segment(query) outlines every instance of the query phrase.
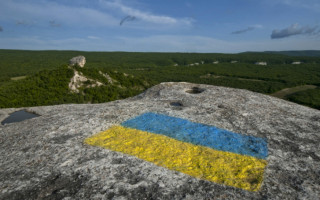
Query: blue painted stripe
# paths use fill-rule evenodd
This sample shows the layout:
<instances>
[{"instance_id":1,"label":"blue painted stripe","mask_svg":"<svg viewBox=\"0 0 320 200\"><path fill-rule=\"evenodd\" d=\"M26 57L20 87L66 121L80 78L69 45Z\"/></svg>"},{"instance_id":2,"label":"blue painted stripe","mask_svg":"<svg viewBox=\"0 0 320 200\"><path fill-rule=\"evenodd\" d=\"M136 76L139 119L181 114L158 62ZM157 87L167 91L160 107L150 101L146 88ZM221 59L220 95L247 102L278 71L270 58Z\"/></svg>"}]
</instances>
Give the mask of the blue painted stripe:
<instances>
[{"instance_id":1,"label":"blue painted stripe","mask_svg":"<svg viewBox=\"0 0 320 200\"><path fill-rule=\"evenodd\" d=\"M268 154L267 142L266 139L257 137L240 134L204 124L196 123L183 119L155 113L146 113L126 121L122 123L122 126L163 135L185 142L188 142L196 145L200 145L212 148L218 150L231 152L251 156L262 159L266 158Z\"/></svg>"}]
</instances>

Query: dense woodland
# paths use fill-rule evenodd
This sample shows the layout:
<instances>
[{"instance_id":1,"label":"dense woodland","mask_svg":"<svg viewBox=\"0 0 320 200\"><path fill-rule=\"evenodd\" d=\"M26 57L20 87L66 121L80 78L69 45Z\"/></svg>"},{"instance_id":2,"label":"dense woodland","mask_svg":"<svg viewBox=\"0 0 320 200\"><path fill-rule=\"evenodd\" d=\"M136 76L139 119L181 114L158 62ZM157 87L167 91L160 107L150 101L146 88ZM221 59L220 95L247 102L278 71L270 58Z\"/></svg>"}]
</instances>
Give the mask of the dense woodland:
<instances>
[{"instance_id":1,"label":"dense woodland","mask_svg":"<svg viewBox=\"0 0 320 200\"><path fill-rule=\"evenodd\" d=\"M92 83L88 80L80 89L80 93L71 92L68 85L74 73L74 70L65 65L56 69L50 70L43 70L33 75L28 76L24 79L16 81L10 81L0 87L0 108L13 107L23 107L47 105L52 105L70 103L99 103L121 99L136 95L140 93L148 87L148 83L144 80L111 71L103 71L103 73L108 73L113 80L118 81L111 85L106 78L101 75L97 69L88 70L77 67L76 68L82 71L85 76L98 80L104 84L104 85L97 87L86 87Z\"/></svg>"},{"instance_id":2,"label":"dense woodland","mask_svg":"<svg viewBox=\"0 0 320 200\"><path fill-rule=\"evenodd\" d=\"M135 95L156 84L167 81L181 81L217 85L244 89L267 94L271 94L282 89L303 85L315 85L320 87L320 57L311 57L305 56L301 57L284 55L270 52L266 53L217 54L213 53L140 53L116 52L90 52L68 51L36 51L0 50L0 108L59 104L66 103L99 103L124 98ZM104 82L104 86L92 88L82 88L80 93L73 93L69 91L68 84L74 72L66 66L69 59L78 55L85 55L87 62L84 68L76 68L88 77ZM320 109L320 89L316 88L288 95L285 99ZM108 84L106 78L100 75L99 71L109 74L113 79L117 80L117 84ZM256 65L255 62L267 62L267 66ZM291 64L298 61L302 63L298 65ZM305 52L300 55L307 55Z\"/></svg>"},{"instance_id":3,"label":"dense woodland","mask_svg":"<svg viewBox=\"0 0 320 200\"><path fill-rule=\"evenodd\" d=\"M271 53L284 55L293 56L299 56L316 57L320 57L320 51L318 50L306 50L304 51L267 51L264 53Z\"/></svg>"}]
</instances>

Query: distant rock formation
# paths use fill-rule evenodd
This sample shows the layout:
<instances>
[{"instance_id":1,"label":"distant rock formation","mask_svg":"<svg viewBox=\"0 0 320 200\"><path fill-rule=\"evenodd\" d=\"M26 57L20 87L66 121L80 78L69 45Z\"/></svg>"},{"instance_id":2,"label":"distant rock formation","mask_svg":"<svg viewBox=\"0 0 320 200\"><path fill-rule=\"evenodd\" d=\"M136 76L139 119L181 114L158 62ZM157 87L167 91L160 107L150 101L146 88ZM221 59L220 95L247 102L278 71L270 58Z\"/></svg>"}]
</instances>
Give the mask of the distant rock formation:
<instances>
[{"instance_id":1,"label":"distant rock formation","mask_svg":"<svg viewBox=\"0 0 320 200\"><path fill-rule=\"evenodd\" d=\"M97 80L94 80L89 78L85 76L80 72L73 68L74 74L69 83L69 88L71 91L72 92L79 93L79 88L83 86L85 82L90 81L91 84L85 87L95 87L103 85L102 83ZM77 65L83 68L86 62L86 60L84 56L76 56L78 57L73 57L69 62L69 66L72 66Z\"/></svg>"},{"instance_id":2,"label":"distant rock formation","mask_svg":"<svg viewBox=\"0 0 320 200\"><path fill-rule=\"evenodd\" d=\"M0 199L159 199L320 199L320 176L319 172L320 160L320 111L266 95L238 89L187 83L162 83L135 97L107 103L97 104L77 104L35 107L26 109L42 116L12 124L0 125ZM86 138L148 112L155 113L188 120L192 122L213 126L252 138L260 138L267 142L268 151L264 172L260 177L262 184L258 191L252 192L229 186L223 182L212 182L203 180L203 176L217 176L213 174L206 174L196 177L178 172L180 161L177 156L177 171L168 169L127 154L86 144ZM247 175L243 180L250 184L257 184L257 179L253 176L257 166L247 169L245 164L241 170L237 168L230 173ZM0 119L12 112L12 109L0 109ZM173 126L183 128L188 129L188 124L181 123ZM220 161L222 157L214 159L223 166L229 163ZM107 142L113 138L105 136L100 143ZM250 144L249 148L254 148L257 142L249 140ZM144 153L144 149L137 145L135 151ZM191 137L197 137L198 132L190 132ZM226 135L225 139L232 142L233 138ZM154 121L160 127L167 124ZM181 151L180 156L184 156L189 151ZM186 167L186 170L198 170L193 168Z\"/></svg>"},{"instance_id":3,"label":"distant rock formation","mask_svg":"<svg viewBox=\"0 0 320 200\"><path fill-rule=\"evenodd\" d=\"M70 66L74 66L76 64L83 68L86 62L86 60L84 56L79 56L75 57L74 56L71 60L70 58L69 65Z\"/></svg>"},{"instance_id":4,"label":"distant rock formation","mask_svg":"<svg viewBox=\"0 0 320 200\"><path fill-rule=\"evenodd\" d=\"M256 62L255 65L267 65L267 62Z\"/></svg>"},{"instance_id":5,"label":"distant rock formation","mask_svg":"<svg viewBox=\"0 0 320 200\"><path fill-rule=\"evenodd\" d=\"M294 65L299 65L303 63L300 61L296 61L291 63Z\"/></svg>"}]
</instances>

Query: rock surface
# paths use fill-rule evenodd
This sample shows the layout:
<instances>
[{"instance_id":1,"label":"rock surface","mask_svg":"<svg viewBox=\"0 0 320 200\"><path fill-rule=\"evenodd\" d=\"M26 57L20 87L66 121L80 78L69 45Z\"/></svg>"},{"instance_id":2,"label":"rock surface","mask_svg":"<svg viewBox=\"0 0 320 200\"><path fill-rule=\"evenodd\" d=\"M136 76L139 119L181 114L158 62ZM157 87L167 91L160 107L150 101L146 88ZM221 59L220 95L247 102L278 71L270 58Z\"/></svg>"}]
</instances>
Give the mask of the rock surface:
<instances>
[{"instance_id":1,"label":"rock surface","mask_svg":"<svg viewBox=\"0 0 320 200\"><path fill-rule=\"evenodd\" d=\"M70 59L69 64L70 66L74 66L76 64L80 66L80 67L84 67L84 66L86 62L86 60L84 56L78 56L76 57L72 57L74 58Z\"/></svg>"},{"instance_id":2,"label":"rock surface","mask_svg":"<svg viewBox=\"0 0 320 200\"><path fill-rule=\"evenodd\" d=\"M212 86L186 83L162 83L133 98L101 104L63 105L27 108L27 110L38 113L42 116L21 122L0 126L0 199L320 199L320 152L319 148L320 140L320 111L302 106L272 97L243 90ZM243 134L267 138L268 142L268 151L267 164L261 189L257 192L252 192L198 179L179 172L169 170L128 155L84 144L85 138L145 112L154 112L182 118L195 122L207 124ZM1 109L0 114L1 119L17 109Z\"/></svg>"}]
</instances>

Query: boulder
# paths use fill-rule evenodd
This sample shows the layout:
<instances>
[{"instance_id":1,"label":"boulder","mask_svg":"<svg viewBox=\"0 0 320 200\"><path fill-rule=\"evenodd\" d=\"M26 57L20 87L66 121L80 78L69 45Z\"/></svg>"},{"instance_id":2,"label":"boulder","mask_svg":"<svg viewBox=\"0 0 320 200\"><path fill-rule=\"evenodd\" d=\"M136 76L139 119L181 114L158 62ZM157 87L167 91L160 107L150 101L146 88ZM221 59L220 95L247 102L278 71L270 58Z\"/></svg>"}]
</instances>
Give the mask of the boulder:
<instances>
[{"instance_id":1,"label":"boulder","mask_svg":"<svg viewBox=\"0 0 320 200\"><path fill-rule=\"evenodd\" d=\"M73 66L77 64L78 65L81 67L85 67L84 66L86 62L86 60L84 56L75 56L77 57L73 57L72 60L71 58L69 62L69 66Z\"/></svg>"},{"instance_id":2,"label":"boulder","mask_svg":"<svg viewBox=\"0 0 320 200\"><path fill-rule=\"evenodd\" d=\"M136 97L100 104L76 104L34 107L26 109L42 116L12 124L0 125L0 199L320 199L320 149L320 111L269 96L239 89L187 83L162 83L151 88ZM256 158L235 153L227 153L223 155L243 156L244 160L252 160L251 164L235 170L227 168L233 161L225 162L222 156L216 158L206 157L216 162L217 168L223 169L214 174L194 175L201 166L208 170L216 170L206 166L207 159L200 160L196 157L185 157L192 151L198 152L203 147L197 146L179 154L169 166L177 164L175 169L164 166L162 160L154 160L136 156L130 153L124 153L129 149L115 150L113 145L136 145L133 150L140 153L153 154L137 144L142 141L124 142L130 134L116 143L114 132L103 132L97 144L93 145L90 138L103 131L110 130L117 131L118 126L146 113L154 113L144 120L152 120L152 116L166 116L153 121L155 125L148 128L158 128L166 130L171 123L173 130L185 131L194 126L200 132L189 132L190 136L195 139L208 126L216 127L216 132L223 134L216 140L225 142L214 144L224 152L226 147L254 149L260 145L255 142L259 140L264 146L266 151L262 157ZM233 186L233 180L225 179L230 171L236 175L244 173L242 180L247 184ZM256 161L263 163L263 173L257 178L254 173L258 165L251 165ZM179 167L184 157L191 164L184 173ZM207 136L202 138L202 142L210 139L215 133L209 131ZM241 138L247 138L250 145L241 146ZM0 113L4 116L13 110L3 108ZM260 185L252 190L246 186ZM204 154L210 153L208 148L204 147ZM170 156L172 152L168 151L163 154ZM110 141L109 146L100 146ZM163 136L165 142L170 137ZM159 145L171 145L164 142ZM193 144L187 142L185 147ZM167 122L159 123L168 118ZM237 138L230 135L238 134ZM155 145L149 148L159 148ZM148 137L148 133L142 133Z\"/></svg>"}]
</instances>

